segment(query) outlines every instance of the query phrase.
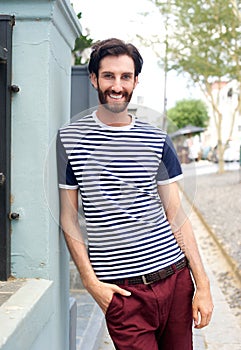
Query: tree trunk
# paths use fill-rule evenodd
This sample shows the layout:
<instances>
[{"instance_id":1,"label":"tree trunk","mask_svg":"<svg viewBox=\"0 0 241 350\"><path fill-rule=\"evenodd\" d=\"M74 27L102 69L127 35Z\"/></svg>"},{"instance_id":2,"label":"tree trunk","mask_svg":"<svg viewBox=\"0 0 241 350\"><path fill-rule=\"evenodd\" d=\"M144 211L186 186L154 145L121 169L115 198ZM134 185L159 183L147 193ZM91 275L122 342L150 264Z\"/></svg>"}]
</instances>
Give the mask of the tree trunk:
<instances>
[{"instance_id":1,"label":"tree trunk","mask_svg":"<svg viewBox=\"0 0 241 350\"><path fill-rule=\"evenodd\" d=\"M218 143L217 152L218 150L218 173L220 174L224 173L225 169L224 168L224 153L225 147L223 145L221 140L219 140Z\"/></svg>"}]
</instances>

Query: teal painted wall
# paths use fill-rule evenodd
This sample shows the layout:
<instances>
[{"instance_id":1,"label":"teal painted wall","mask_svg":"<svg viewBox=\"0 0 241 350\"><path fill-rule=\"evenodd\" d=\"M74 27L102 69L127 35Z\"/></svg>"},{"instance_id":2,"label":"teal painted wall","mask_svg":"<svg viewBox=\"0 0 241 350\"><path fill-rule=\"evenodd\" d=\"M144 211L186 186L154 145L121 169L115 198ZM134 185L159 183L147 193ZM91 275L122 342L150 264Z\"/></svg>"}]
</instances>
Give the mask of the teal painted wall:
<instances>
[{"instance_id":1,"label":"teal painted wall","mask_svg":"<svg viewBox=\"0 0 241 350\"><path fill-rule=\"evenodd\" d=\"M58 128L68 121L70 114L71 58L71 51L74 46L75 38L81 34L81 29L77 18L68 0L1 0L0 13L5 14L15 15L16 21L13 31L13 74L12 83L20 86L20 92L13 96L12 105L12 180L11 184L12 202L12 212L20 213L20 220L12 222L12 274L18 278L42 278L54 281L54 312L52 318L43 331L45 335L44 346L40 348L43 338L40 334L33 349L44 348L53 350L68 349L68 304L69 279L68 270L69 258L63 238L59 231L58 220L58 195L55 150L55 137ZM49 341L50 347L45 344Z\"/></svg>"}]
</instances>

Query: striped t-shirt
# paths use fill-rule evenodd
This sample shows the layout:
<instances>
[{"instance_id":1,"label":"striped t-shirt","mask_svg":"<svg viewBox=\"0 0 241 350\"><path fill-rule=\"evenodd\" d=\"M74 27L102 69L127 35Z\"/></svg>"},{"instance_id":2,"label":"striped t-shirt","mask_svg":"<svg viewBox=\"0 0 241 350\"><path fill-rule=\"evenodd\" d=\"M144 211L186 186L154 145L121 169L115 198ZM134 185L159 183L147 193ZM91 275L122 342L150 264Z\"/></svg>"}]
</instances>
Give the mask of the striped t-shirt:
<instances>
[{"instance_id":1,"label":"striped t-shirt","mask_svg":"<svg viewBox=\"0 0 241 350\"><path fill-rule=\"evenodd\" d=\"M168 135L160 129L140 120L133 116L131 124L123 127L117 127L105 125L99 120L95 112L59 130L57 143L59 187L63 189L79 189L81 195L88 239L89 258L97 277L101 280L108 280L142 275L156 271L180 260L183 254L174 237L164 211L156 186L176 181L182 177L182 172L176 153Z\"/></svg>"}]
</instances>

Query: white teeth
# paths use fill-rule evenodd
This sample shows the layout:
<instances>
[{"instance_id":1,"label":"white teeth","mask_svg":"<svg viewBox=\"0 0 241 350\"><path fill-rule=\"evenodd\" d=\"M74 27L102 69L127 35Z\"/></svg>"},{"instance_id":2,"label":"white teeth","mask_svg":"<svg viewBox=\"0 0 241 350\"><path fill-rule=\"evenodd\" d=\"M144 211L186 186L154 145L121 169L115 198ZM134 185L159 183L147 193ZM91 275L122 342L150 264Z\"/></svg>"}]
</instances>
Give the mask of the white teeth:
<instances>
[{"instance_id":1,"label":"white teeth","mask_svg":"<svg viewBox=\"0 0 241 350\"><path fill-rule=\"evenodd\" d=\"M114 95L110 94L109 96L114 99L121 99L122 97L122 95Z\"/></svg>"}]
</instances>

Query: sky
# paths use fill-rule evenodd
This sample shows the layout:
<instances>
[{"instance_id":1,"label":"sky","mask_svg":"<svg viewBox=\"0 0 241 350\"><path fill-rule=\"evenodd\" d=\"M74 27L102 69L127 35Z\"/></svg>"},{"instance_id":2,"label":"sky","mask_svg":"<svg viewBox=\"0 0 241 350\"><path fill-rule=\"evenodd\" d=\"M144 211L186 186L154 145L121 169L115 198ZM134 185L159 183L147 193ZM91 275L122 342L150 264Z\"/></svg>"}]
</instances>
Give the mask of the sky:
<instances>
[{"instance_id":1,"label":"sky","mask_svg":"<svg viewBox=\"0 0 241 350\"><path fill-rule=\"evenodd\" d=\"M141 97L144 106L148 107L157 111L162 112L164 108L164 84L165 78L164 69L158 65L158 59L151 46L144 46L137 37L137 34L147 39L154 35L165 36L165 30L163 21L155 6L148 0L122 0L118 2L111 0L70 0L76 13L82 12L81 23L83 34L89 33L90 37L95 40L100 40L112 37L116 37L128 42L130 42L137 46L144 60L143 69L139 77L139 83L133 95L132 103L139 103ZM174 72L168 73L166 82L167 88L167 109L172 108L179 99L195 97L195 93L193 89L186 89L187 81L181 77L177 77ZM164 55L165 49L161 45L158 50L160 55ZM143 17L142 13L150 13Z\"/></svg>"}]
</instances>

